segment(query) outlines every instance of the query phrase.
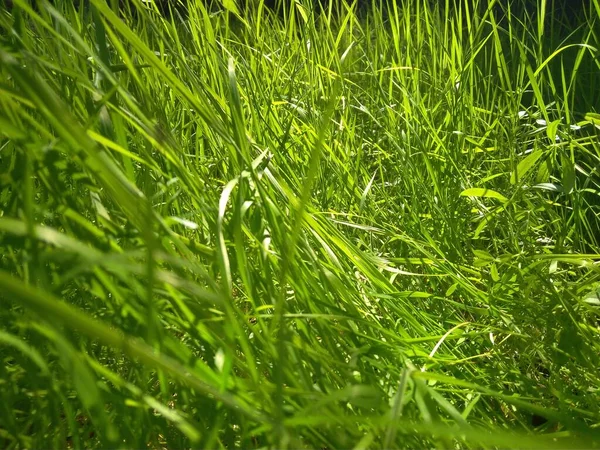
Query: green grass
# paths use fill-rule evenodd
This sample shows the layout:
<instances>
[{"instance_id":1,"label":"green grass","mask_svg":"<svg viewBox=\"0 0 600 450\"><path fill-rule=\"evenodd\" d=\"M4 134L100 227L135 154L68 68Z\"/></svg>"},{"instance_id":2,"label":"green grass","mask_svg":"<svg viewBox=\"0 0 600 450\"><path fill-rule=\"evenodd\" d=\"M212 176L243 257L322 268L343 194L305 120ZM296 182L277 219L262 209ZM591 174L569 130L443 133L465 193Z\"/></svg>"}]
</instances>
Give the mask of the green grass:
<instances>
[{"instance_id":1,"label":"green grass","mask_svg":"<svg viewBox=\"0 0 600 450\"><path fill-rule=\"evenodd\" d=\"M279 17L261 3L239 12L231 1L207 10L201 1L190 2L189 19L164 19L138 2L118 15L102 0L76 10L68 0L32 8L17 0L13 9L0 11L0 442L1 448L415 448L600 447L600 114L600 1L594 0L572 27L559 16L498 14L503 5L481 1L472 9L422 1L378 2L361 12L350 2L318 15L300 1Z\"/></svg>"}]
</instances>

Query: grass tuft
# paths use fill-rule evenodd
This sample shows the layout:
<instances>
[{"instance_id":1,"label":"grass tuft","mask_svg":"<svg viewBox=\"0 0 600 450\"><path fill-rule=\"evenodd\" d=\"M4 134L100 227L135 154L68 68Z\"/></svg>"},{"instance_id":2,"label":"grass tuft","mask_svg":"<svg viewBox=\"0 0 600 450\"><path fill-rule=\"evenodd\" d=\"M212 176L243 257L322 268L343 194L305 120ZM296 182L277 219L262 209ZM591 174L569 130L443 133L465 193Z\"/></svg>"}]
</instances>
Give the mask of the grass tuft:
<instances>
[{"instance_id":1,"label":"grass tuft","mask_svg":"<svg viewBox=\"0 0 600 450\"><path fill-rule=\"evenodd\" d=\"M1 448L495 448L499 447L600 448L600 232L599 53L600 1L592 0L579 10L560 10L560 1L519 2L387 1L326 3L319 9L307 1L281 2L279 10L263 0L248 2L191 0L161 12L159 2L84 2L15 0L0 10L0 417Z\"/></svg>"}]
</instances>

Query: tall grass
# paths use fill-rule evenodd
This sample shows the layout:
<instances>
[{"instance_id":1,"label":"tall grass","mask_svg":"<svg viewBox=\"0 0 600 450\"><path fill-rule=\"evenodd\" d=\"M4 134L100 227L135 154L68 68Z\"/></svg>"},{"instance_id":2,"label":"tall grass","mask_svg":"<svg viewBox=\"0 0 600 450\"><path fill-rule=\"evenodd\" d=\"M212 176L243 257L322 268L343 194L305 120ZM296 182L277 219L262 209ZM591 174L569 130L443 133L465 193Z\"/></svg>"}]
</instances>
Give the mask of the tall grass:
<instances>
[{"instance_id":1,"label":"tall grass","mask_svg":"<svg viewBox=\"0 0 600 450\"><path fill-rule=\"evenodd\" d=\"M117 12L101 0L76 8L72 1L30 4L19 0L0 14L0 356L0 443L4 448L321 448L524 447L567 448L600 446L600 256L599 91L600 3L594 0L571 27L543 0L533 12L516 14L502 2L375 2L363 11L349 1L317 11L304 2L289 3L282 17L258 1L243 10L230 1L208 8L199 0L189 2L189 17L164 16L137 1Z\"/></svg>"}]
</instances>

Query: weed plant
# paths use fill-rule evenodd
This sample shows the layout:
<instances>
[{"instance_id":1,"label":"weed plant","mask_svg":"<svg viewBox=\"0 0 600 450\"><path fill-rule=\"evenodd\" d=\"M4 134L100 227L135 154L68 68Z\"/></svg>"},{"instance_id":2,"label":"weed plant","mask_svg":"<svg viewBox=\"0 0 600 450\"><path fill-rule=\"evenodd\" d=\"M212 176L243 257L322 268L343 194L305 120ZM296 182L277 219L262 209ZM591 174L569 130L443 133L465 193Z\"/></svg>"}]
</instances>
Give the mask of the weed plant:
<instances>
[{"instance_id":1,"label":"weed plant","mask_svg":"<svg viewBox=\"0 0 600 450\"><path fill-rule=\"evenodd\" d=\"M190 0L187 14L160 15L150 3L101 1L37 3L16 0L0 17L0 448L499 448L520 447L571 448L600 446L600 144L598 140L600 93L600 1L593 0L570 21L544 0L533 10L504 2L375 1L366 9L342 0L320 11L301 1L290 2L280 15L259 0L243 9L230 0L214 6Z\"/></svg>"}]
</instances>

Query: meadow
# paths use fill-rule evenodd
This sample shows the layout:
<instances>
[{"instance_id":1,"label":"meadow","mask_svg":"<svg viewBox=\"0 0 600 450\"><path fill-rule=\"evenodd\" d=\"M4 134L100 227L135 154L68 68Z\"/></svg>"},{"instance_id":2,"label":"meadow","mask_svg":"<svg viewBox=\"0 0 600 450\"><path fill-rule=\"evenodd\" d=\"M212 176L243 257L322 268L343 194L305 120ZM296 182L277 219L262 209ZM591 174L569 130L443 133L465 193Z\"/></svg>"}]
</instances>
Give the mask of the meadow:
<instances>
[{"instance_id":1,"label":"meadow","mask_svg":"<svg viewBox=\"0 0 600 450\"><path fill-rule=\"evenodd\" d=\"M260 0L243 8L228 0L208 6L201 0L189 0L187 16L161 14L149 3L107 4L105 0L91 0L87 6L64 0L48 3L17 0L0 11L0 448L240 448L392 449L397 448L598 448L600 439L600 0L593 0L569 18L544 0L531 10L506 2L373 1L366 9L342 0L320 11L298 0L277 14Z\"/></svg>"}]
</instances>

